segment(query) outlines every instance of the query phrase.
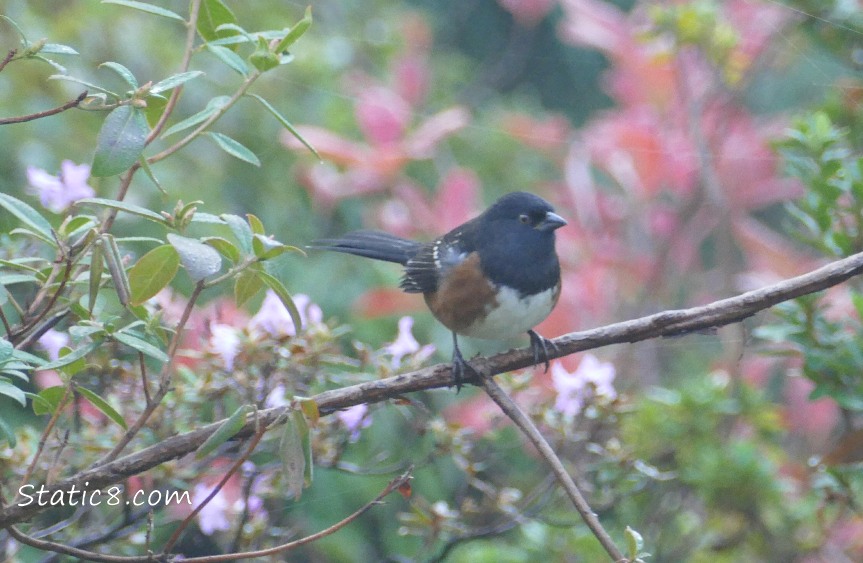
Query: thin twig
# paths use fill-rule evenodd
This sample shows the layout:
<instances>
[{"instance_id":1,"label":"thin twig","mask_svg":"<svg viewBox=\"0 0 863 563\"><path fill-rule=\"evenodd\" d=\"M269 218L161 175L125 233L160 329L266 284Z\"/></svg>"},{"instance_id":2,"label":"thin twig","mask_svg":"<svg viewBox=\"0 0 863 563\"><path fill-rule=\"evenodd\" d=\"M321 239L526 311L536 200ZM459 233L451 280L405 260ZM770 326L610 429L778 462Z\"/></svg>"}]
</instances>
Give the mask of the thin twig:
<instances>
[{"instance_id":1,"label":"thin twig","mask_svg":"<svg viewBox=\"0 0 863 563\"><path fill-rule=\"evenodd\" d=\"M614 344L637 342L665 336L677 336L743 320L778 303L835 286L863 272L863 252L831 263L809 273L733 297L690 309L665 311L649 316L565 335L553 340L555 348L548 354L554 358ZM221 420L193 431L167 438L153 445L111 462L100 463L46 488L48 496L58 490L67 491L73 487L93 489L108 486L194 451L214 432L225 423ZM399 375L324 392L310 398L318 405L321 416L360 404L386 401L413 392L452 386L451 365L440 364ZM470 363L473 369L487 376L527 367L533 363L533 353L528 347L487 357L474 358ZM0 528L29 519L46 508L34 505L22 506L13 504L0 511ZM261 424L269 426L283 415L285 408L277 407L260 412ZM255 426L250 421L234 436L235 441L254 434Z\"/></svg>"},{"instance_id":2,"label":"thin twig","mask_svg":"<svg viewBox=\"0 0 863 563\"><path fill-rule=\"evenodd\" d=\"M285 544L271 548L254 551L222 555L187 558L183 561L194 563L219 563L241 559L247 559L277 555L307 544L332 534L343 528L358 518L374 506L380 504L385 497L408 483L412 477L413 465L401 475L392 480L375 498L364 505L347 517L326 529Z\"/></svg>"},{"instance_id":3,"label":"thin twig","mask_svg":"<svg viewBox=\"0 0 863 563\"><path fill-rule=\"evenodd\" d=\"M84 91L74 99L67 102L60 106L44 111L26 115L0 119L0 125L12 124L26 122L55 115L69 109L77 107L88 96L88 91ZM2 65L0 65L0 70L2 70Z\"/></svg>"},{"instance_id":4,"label":"thin twig","mask_svg":"<svg viewBox=\"0 0 863 563\"><path fill-rule=\"evenodd\" d=\"M267 428L261 425L256 410L255 412L254 419L257 429L244 454L237 459L217 484L213 488L204 500L197 505L184 519L177 527L166 543L163 549L163 553L170 553L176 543L179 539L183 532L191 522L222 489L228 481L240 468L253 452L265 433Z\"/></svg>"},{"instance_id":5,"label":"thin twig","mask_svg":"<svg viewBox=\"0 0 863 563\"><path fill-rule=\"evenodd\" d=\"M15 57L17 53L17 49L11 49L6 55L2 61L0 61L0 73L4 69L9 62Z\"/></svg>"},{"instance_id":6,"label":"thin twig","mask_svg":"<svg viewBox=\"0 0 863 563\"><path fill-rule=\"evenodd\" d=\"M59 401L51 417L45 427L40 437L36 451L22 478L18 488L15 492L17 499L17 494L25 485L29 484L30 480L47 443L48 437L56 424L62 411L66 405L68 399L71 392L71 385L66 385L63 395Z\"/></svg>"},{"instance_id":7,"label":"thin twig","mask_svg":"<svg viewBox=\"0 0 863 563\"><path fill-rule=\"evenodd\" d=\"M490 398L497 404L507 417L512 420L536 448L542 457L546 460L561 486L586 524L601 544L613 561L627 561L624 556L592 510L584 497L556 454L553 449L530 419L495 381L492 377L480 375L481 384Z\"/></svg>"},{"instance_id":8,"label":"thin twig","mask_svg":"<svg viewBox=\"0 0 863 563\"><path fill-rule=\"evenodd\" d=\"M197 283L188 301L176 328L168 350L168 360L163 367L160 378L159 386L151 402L146 405L144 410L111 451L104 457L94 464L94 467L108 463L115 459L143 427L169 391L175 360L176 353L193 309L203 288L203 281Z\"/></svg>"}]
</instances>

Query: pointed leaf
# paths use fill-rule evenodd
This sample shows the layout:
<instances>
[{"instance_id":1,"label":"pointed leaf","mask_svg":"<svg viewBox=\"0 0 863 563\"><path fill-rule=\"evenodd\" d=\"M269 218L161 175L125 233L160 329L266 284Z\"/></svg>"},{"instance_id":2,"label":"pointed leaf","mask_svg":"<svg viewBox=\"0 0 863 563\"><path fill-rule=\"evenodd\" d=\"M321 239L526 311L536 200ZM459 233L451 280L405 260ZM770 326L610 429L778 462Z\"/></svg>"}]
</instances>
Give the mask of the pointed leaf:
<instances>
[{"instance_id":1,"label":"pointed leaf","mask_svg":"<svg viewBox=\"0 0 863 563\"><path fill-rule=\"evenodd\" d=\"M90 342L71 351L64 355L62 355L56 360L49 362L37 367L35 371L43 371L61 368L69 365L84 357L98 347L100 343L94 342Z\"/></svg>"},{"instance_id":2,"label":"pointed leaf","mask_svg":"<svg viewBox=\"0 0 863 563\"><path fill-rule=\"evenodd\" d=\"M228 136L220 133L208 132L207 134L214 140L219 147L230 155L256 166L261 166L260 161L254 153L242 144Z\"/></svg>"},{"instance_id":3,"label":"pointed leaf","mask_svg":"<svg viewBox=\"0 0 863 563\"><path fill-rule=\"evenodd\" d=\"M282 125L284 127L312 153L318 160L322 160L321 156L316 150L299 132L279 111L266 100L257 94L247 94L261 103Z\"/></svg>"},{"instance_id":4,"label":"pointed leaf","mask_svg":"<svg viewBox=\"0 0 863 563\"><path fill-rule=\"evenodd\" d=\"M226 222L236 238L243 253L248 254L252 254L252 246L253 234L247 222L242 218L236 215L228 214L223 214L219 217Z\"/></svg>"},{"instance_id":5,"label":"pointed leaf","mask_svg":"<svg viewBox=\"0 0 863 563\"><path fill-rule=\"evenodd\" d=\"M130 304L139 306L154 296L171 282L179 269L180 257L176 249L171 244L165 244L150 251L140 258L136 264L129 270L128 275L130 287Z\"/></svg>"},{"instance_id":6,"label":"pointed leaf","mask_svg":"<svg viewBox=\"0 0 863 563\"><path fill-rule=\"evenodd\" d=\"M167 221L163 216L149 209L133 204L121 201L103 198L83 198L75 202L75 206L86 205L93 205L101 207L106 207L115 209L136 215L158 223L162 225L166 225Z\"/></svg>"},{"instance_id":7,"label":"pointed leaf","mask_svg":"<svg viewBox=\"0 0 863 563\"><path fill-rule=\"evenodd\" d=\"M205 237L200 240L213 247L223 256L236 263L240 260L240 253L238 248L228 240L221 237ZM221 224L222 220L218 220Z\"/></svg>"},{"instance_id":8,"label":"pointed leaf","mask_svg":"<svg viewBox=\"0 0 863 563\"><path fill-rule=\"evenodd\" d=\"M237 307L240 307L257 294L263 288L264 283L255 271L246 269L242 271L237 277L235 282L234 289L235 303Z\"/></svg>"},{"instance_id":9,"label":"pointed leaf","mask_svg":"<svg viewBox=\"0 0 863 563\"><path fill-rule=\"evenodd\" d=\"M127 428L127 424L121 415L103 398L87 388L76 386L75 390L86 400L92 405L125 430Z\"/></svg>"},{"instance_id":10,"label":"pointed leaf","mask_svg":"<svg viewBox=\"0 0 863 563\"><path fill-rule=\"evenodd\" d=\"M184 18L175 12L147 3L134 0L102 0L102 4L111 4L120 5L155 15L179 21L185 23Z\"/></svg>"},{"instance_id":11,"label":"pointed leaf","mask_svg":"<svg viewBox=\"0 0 863 563\"><path fill-rule=\"evenodd\" d=\"M107 67L115 72L133 89L137 89L139 86L138 82L133 73L126 67L119 63L109 61L101 64L100 67Z\"/></svg>"},{"instance_id":12,"label":"pointed leaf","mask_svg":"<svg viewBox=\"0 0 863 563\"><path fill-rule=\"evenodd\" d=\"M46 54L52 54L75 55L79 54L75 49L69 46L61 44L49 43L45 43L39 53Z\"/></svg>"},{"instance_id":13,"label":"pointed leaf","mask_svg":"<svg viewBox=\"0 0 863 563\"><path fill-rule=\"evenodd\" d=\"M247 414L252 411L251 405L243 405L234 412L214 433L210 435L200 447L196 450L195 457L198 460L202 459L221 445L229 440L239 432L243 427L245 423Z\"/></svg>"},{"instance_id":14,"label":"pointed leaf","mask_svg":"<svg viewBox=\"0 0 863 563\"><path fill-rule=\"evenodd\" d=\"M26 407L26 396L23 391L4 378L0 378L0 396L6 396L21 404L22 407Z\"/></svg>"},{"instance_id":15,"label":"pointed leaf","mask_svg":"<svg viewBox=\"0 0 863 563\"><path fill-rule=\"evenodd\" d=\"M100 130L97 140L97 147L92 166L91 173L93 177L104 177L118 174L126 170L136 162L145 147L149 128L143 111L128 104L118 107L109 113Z\"/></svg>"},{"instance_id":16,"label":"pointed leaf","mask_svg":"<svg viewBox=\"0 0 863 563\"><path fill-rule=\"evenodd\" d=\"M51 224L42 215L29 205L18 199L5 193L0 192L0 205L29 227L49 240L53 240Z\"/></svg>"},{"instance_id":17,"label":"pointed leaf","mask_svg":"<svg viewBox=\"0 0 863 563\"><path fill-rule=\"evenodd\" d=\"M169 358L167 354L157 347L142 339L127 332L118 331L109 335L114 339L126 345L143 354L162 362L168 362Z\"/></svg>"},{"instance_id":18,"label":"pointed leaf","mask_svg":"<svg viewBox=\"0 0 863 563\"><path fill-rule=\"evenodd\" d=\"M11 425L8 421L3 418L3 414L4 413L0 412L0 438L5 437L9 444L10 448L15 448L17 444L16 437Z\"/></svg>"},{"instance_id":19,"label":"pointed leaf","mask_svg":"<svg viewBox=\"0 0 863 563\"><path fill-rule=\"evenodd\" d=\"M182 264L194 282L200 281L219 272L222 264L221 257L214 248L198 240L185 237L171 233L167 235L168 240L178 253Z\"/></svg>"},{"instance_id":20,"label":"pointed leaf","mask_svg":"<svg viewBox=\"0 0 863 563\"><path fill-rule=\"evenodd\" d=\"M273 51L279 53L286 50L294 43L308 30L312 23L312 15L311 6L307 6L303 18L293 26Z\"/></svg>"},{"instance_id":21,"label":"pointed leaf","mask_svg":"<svg viewBox=\"0 0 863 563\"><path fill-rule=\"evenodd\" d=\"M249 69L244 60L238 55L228 48L217 45L207 44L207 49L220 59L226 65L245 77L249 74Z\"/></svg>"},{"instance_id":22,"label":"pointed leaf","mask_svg":"<svg viewBox=\"0 0 863 563\"><path fill-rule=\"evenodd\" d=\"M173 89L187 82L205 74L204 72L195 70L197 71L189 71L172 75L158 82L151 87L149 91L152 94L156 94Z\"/></svg>"},{"instance_id":23,"label":"pointed leaf","mask_svg":"<svg viewBox=\"0 0 863 563\"><path fill-rule=\"evenodd\" d=\"M226 96L218 96L211 99L203 110L175 124L169 128L161 135L163 139L173 134L198 125L204 122L219 110L227 105L230 101L230 97Z\"/></svg>"},{"instance_id":24,"label":"pointed leaf","mask_svg":"<svg viewBox=\"0 0 863 563\"><path fill-rule=\"evenodd\" d=\"M288 311L294 324L298 334L302 329L302 321L298 310L291 296L281 282L269 273L262 271L258 271L258 274L266 285L277 295Z\"/></svg>"},{"instance_id":25,"label":"pointed leaf","mask_svg":"<svg viewBox=\"0 0 863 563\"><path fill-rule=\"evenodd\" d=\"M234 35L234 33L216 30L218 27L225 24L236 24L237 20L232 11L220 0L203 0L200 8L200 12L197 24L197 31L205 41L210 41Z\"/></svg>"},{"instance_id":26,"label":"pointed leaf","mask_svg":"<svg viewBox=\"0 0 863 563\"><path fill-rule=\"evenodd\" d=\"M97 241L92 250L90 260L88 296L88 312L92 314L101 285L101 280L104 267L103 253L104 253L103 245Z\"/></svg>"},{"instance_id":27,"label":"pointed leaf","mask_svg":"<svg viewBox=\"0 0 863 563\"><path fill-rule=\"evenodd\" d=\"M59 407L62 400L66 393L66 386L53 386L41 390L38 394L40 401L34 401L33 408L35 415L54 414Z\"/></svg>"},{"instance_id":28,"label":"pointed leaf","mask_svg":"<svg viewBox=\"0 0 863 563\"><path fill-rule=\"evenodd\" d=\"M284 426L279 448L280 452L287 491L296 500L300 499L304 487L307 483L307 475L310 480L310 470L307 466L307 462L310 458L306 451L309 440L309 429L302 412L298 410L294 410L289 413L288 419Z\"/></svg>"}]
</instances>

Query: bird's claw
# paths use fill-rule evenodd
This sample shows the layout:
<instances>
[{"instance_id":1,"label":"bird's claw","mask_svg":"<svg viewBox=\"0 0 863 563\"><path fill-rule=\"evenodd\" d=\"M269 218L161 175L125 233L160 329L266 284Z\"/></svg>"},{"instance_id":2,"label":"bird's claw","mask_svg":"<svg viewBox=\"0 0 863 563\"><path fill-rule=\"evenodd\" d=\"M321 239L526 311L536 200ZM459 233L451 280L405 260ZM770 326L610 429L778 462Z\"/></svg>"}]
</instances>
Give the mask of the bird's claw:
<instances>
[{"instance_id":1,"label":"bird's claw","mask_svg":"<svg viewBox=\"0 0 863 563\"><path fill-rule=\"evenodd\" d=\"M453 352L452 365L453 381L457 391L455 392L460 392L463 384L467 378L466 376L473 378L477 377L478 375L474 368L468 364L462 355L458 347L455 347Z\"/></svg>"},{"instance_id":2,"label":"bird's claw","mask_svg":"<svg viewBox=\"0 0 863 563\"><path fill-rule=\"evenodd\" d=\"M545 338L532 330L528 331L531 343L531 349L533 353L533 360L535 365L542 363L544 363L546 373L550 366L549 347L556 351L558 350L557 345L551 340Z\"/></svg>"}]
</instances>

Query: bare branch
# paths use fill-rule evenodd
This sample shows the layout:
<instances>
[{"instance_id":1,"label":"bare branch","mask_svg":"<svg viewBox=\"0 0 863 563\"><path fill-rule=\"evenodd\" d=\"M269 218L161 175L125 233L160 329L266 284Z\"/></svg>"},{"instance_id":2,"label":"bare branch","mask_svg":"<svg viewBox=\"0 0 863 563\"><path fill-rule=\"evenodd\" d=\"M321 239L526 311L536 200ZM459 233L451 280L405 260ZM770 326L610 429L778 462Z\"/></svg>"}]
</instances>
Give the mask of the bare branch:
<instances>
[{"instance_id":1,"label":"bare branch","mask_svg":"<svg viewBox=\"0 0 863 563\"><path fill-rule=\"evenodd\" d=\"M565 335L553 340L557 348L550 351L550 356L556 358L582 351L620 343L631 343L664 336L677 336L740 321L779 303L835 286L863 272L863 252L834 262L806 274L733 297L690 309L664 311L650 316ZM46 488L48 495L58 490L68 491L72 487L93 489L105 487L196 450L225 421L219 421L187 433L171 437L142 450L118 459L92 467ZM381 402L413 392L451 386L453 381L450 364L440 364L404 374L321 393L311 398L318 404L320 414L325 415L359 404ZM532 351L524 348L472 360L470 365L479 373L488 376L526 367L532 364ZM34 504L26 506L12 505L0 510L0 528L26 520L45 509ZM269 427L285 410L281 407L260 411L260 424ZM249 422L236 434L234 439L244 439L254 434L255 422Z\"/></svg>"},{"instance_id":2,"label":"bare branch","mask_svg":"<svg viewBox=\"0 0 863 563\"><path fill-rule=\"evenodd\" d=\"M74 99L67 102L60 106L44 111L26 115L0 119L0 125L12 124L26 122L58 114L72 108L78 107L81 102L85 99L89 92L84 91Z\"/></svg>"}]
</instances>

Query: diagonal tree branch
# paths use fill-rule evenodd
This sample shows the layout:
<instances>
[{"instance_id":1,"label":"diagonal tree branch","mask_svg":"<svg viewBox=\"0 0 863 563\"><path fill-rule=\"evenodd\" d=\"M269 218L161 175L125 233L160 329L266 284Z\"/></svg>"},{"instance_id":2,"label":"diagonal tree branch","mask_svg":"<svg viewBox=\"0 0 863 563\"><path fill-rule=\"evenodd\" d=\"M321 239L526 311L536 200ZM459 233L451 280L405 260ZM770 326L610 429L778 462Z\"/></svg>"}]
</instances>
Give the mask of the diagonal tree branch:
<instances>
[{"instance_id":1,"label":"diagonal tree branch","mask_svg":"<svg viewBox=\"0 0 863 563\"><path fill-rule=\"evenodd\" d=\"M831 263L806 274L733 297L689 309L671 310L640 318L585 331L570 333L553 340L557 348L549 355L554 358L614 344L636 342L659 337L680 335L737 322L782 302L837 285L863 272L863 252ZM219 421L190 432L172 437L152 446L102 465L90 468L46 487L46 497L59 490L68 491L72 488L93 490L102 488L194 451L226 421ZM324 392L312 397L323 416L357 404L381 402L412 392L452 386L452 374L449 364L440 364L397 376ZM525 348L486 357L475 358L470 365L485 377L532 365L532 352ZM28 505L14 504L0 509L0 528L24 521L47 508L34 502ZM259 412L258 424L269 426L284 412L282 407ZM251 420L236 434L235 439L247 438L253 434L256 424Z\"/></svg>"}]
</instances>

